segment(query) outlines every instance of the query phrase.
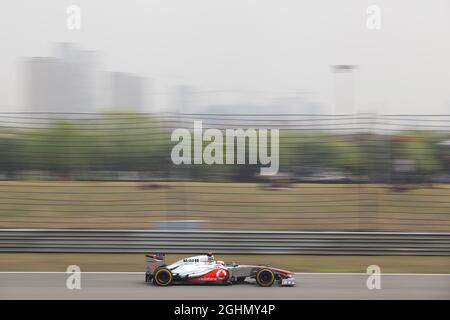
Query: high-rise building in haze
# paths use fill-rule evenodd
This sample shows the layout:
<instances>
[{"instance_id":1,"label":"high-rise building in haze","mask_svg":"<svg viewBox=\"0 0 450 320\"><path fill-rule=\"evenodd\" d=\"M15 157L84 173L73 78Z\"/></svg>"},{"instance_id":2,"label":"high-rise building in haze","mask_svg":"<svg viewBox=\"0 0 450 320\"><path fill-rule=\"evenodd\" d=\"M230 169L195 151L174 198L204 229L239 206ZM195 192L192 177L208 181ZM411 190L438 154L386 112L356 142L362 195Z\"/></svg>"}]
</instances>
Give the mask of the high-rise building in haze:
<instances>
[{"instance_id":1,"label":"high-rise building in haze","mask_svg":"<svg viewBox=\"0 0 450 320\"><path fill-rule=\"evenodd\" d=\"M68 43L60 43L56 45L56 53L55 57L38 57L28 58L25 63L26 83L27 111L32 112L53 112L57 113L78 112L94 112L96 101L98 69L98 61L96 53L91 51L80 50L73 45Z\"/></svg>"},{"instance_id":2,"label":"high-rise building in haze","mask_svg":"<svg viewBox=\"0 0 450 320\"><path fill-rule=\"evenodd\" d=\"M172 88L172 107L173 111L180 113L188 113L192 112L192 108L194 104L193 101L193 88L190 86L180 85Z\"/></svg>"},{"instance_id":3,"label":"high-rise building in haze","mask_svg":"<svg viewBox=\"0 0 450 320\"><path fill-rule=\"evenodd\" d=\"M131 73L121 72L111 72L109 73L110 93L110 102L109 100L110 109L116 110L138 112L145 112L146 100L145 98L147 94L146 89L146 82L144 78Z\"/></svg>"}]
</instances>

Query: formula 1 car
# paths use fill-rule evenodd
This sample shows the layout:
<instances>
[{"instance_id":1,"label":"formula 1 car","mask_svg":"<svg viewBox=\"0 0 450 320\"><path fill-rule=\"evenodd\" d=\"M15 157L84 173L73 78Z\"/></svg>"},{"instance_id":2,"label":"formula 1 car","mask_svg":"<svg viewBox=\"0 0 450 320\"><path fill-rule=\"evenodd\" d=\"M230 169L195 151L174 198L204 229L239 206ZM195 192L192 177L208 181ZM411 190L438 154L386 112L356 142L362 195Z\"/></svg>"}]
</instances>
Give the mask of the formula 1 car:
<instances>
[{"instance_id":1,"label":"formula 1 car","mask_svg":"<svg viewBox=\"0 0 450 320\"><path fill-rule=\"evenodd\" d=\"M188 257L168 265L165 262L165 254L152 254L146 255L146 267L145 282L160 286L167 286L180 283L191 284L227 284L227 285L244 283L248 280L254 279L259 286L264 287L270 287L276 282L281 286L294 286L295 282L294 273L292 272L264 265L248 265L226 264L222 261L215 261L212 253L203 255Z\"/></svg>"}]
</instances>

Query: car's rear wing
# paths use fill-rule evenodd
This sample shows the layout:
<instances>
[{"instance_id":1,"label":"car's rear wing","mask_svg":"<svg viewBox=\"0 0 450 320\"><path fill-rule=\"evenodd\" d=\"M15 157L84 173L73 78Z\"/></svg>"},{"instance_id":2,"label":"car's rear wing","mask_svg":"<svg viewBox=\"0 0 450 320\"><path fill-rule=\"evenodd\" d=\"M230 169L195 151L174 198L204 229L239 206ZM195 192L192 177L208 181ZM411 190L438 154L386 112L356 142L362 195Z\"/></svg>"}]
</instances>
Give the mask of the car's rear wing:
<instances>
[{"instance_id":1,"label":"car's rear wing","mask_svg":"<svg viewBox=\"0 0 450 320\"><path fill-rule=\"evenodd\" d=\"M154 270L161 266L164 266L165 264L165 254L161 253L156 253L158 254L147 254L146 257L146 273L149 274L153 274Z\"/></svg>"}]
</instances>

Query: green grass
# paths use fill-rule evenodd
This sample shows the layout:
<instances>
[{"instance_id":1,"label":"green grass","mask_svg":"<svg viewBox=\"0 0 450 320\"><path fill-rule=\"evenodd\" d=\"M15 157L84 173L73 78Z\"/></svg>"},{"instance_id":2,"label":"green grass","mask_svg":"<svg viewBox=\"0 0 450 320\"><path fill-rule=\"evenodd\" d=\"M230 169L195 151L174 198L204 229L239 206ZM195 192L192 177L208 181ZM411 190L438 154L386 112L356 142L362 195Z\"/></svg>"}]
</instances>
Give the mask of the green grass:
<instances>
[{"instance_id":1,"label":"green grass","mask_svg":"<svg viewBox=\"0 0 450 320\"><path fill-rule=\"evenodd\" d=\"M297 272L365 272L369 265L378 265L383 273L449 273L450 267L450 257L410 256L310 256L288 255L222 255L216 254L215 259L222 260L228 263L234 261L241 264L267 264ZM88 253L84 254L56 253L0 253L0 271L48 271L65 272L69 265L78 265L84 272L101 271L118 272L122 271L135 272L145 271L145 254L98 254ZM166 256L166 261L172 262L177 260L187 255L175 255L171 254Z\"/></svg>"},{"instance_id":2,"label":"green grass","mask_svg":"<svg viewBox=\"0 0 450 320\"><path fill-rule=\"evenodd\" d=\"M123 182L97 182L1 181L0 186L0 228L121 228L144 229L154 228L157 221L194 219L207 221L206 228L221 229L313 230L360 230L450 232L450 185L439 185L400 192L394 192L385 185L366 184L298 184L287 190L268 190L257 184L247 183L201 183L189 182L159 183L149 187L143 183Z\"/></svg>"}]
</instances>

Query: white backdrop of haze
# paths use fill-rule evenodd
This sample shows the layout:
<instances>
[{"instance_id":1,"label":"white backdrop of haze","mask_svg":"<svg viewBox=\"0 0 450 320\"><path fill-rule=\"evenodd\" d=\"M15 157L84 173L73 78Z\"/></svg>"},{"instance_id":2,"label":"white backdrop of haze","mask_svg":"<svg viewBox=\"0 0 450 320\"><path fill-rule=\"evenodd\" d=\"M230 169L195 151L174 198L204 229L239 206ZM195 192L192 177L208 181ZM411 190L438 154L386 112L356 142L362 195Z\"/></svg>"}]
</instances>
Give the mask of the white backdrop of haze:
<instances>
[{"instance_id":1,"label":"white backdrop of haze","mask_svg":"<svg viewBox=\"0 0 450 320\"><path fill-rule=\"evenodd\" d=\"M247 101L276 97L281 93L301 90L312 93L314 100L324 104L324 113L330 112L334 97L333 75L329 66L335 64L352 64L360 66L355 74L355 100L359 110L387 113L430 114L450 114L450 0L348 0L344 1L252 0L118 0L114 1L98 0L46 0L34 1L3 1L0 5L2 16L0 28L1 45L0 56L0 111L20 111L23 104L22 68L19 61L23 57L51 55L51 42L74 42L83 49L99 51L102 56L102 67L106 70L130 71L152 79L155 93L154 108L158 111L168 107L167 91L173 85L191 85L202 90L240 90L254 93L247 97ZM72 4L80 6L82 11L82 26L80 31L71 31L66 28L66 7ZM382 28L378 32L366 28L366 8L373 3L381 7Z\"/></svg>"}]
</instances>

